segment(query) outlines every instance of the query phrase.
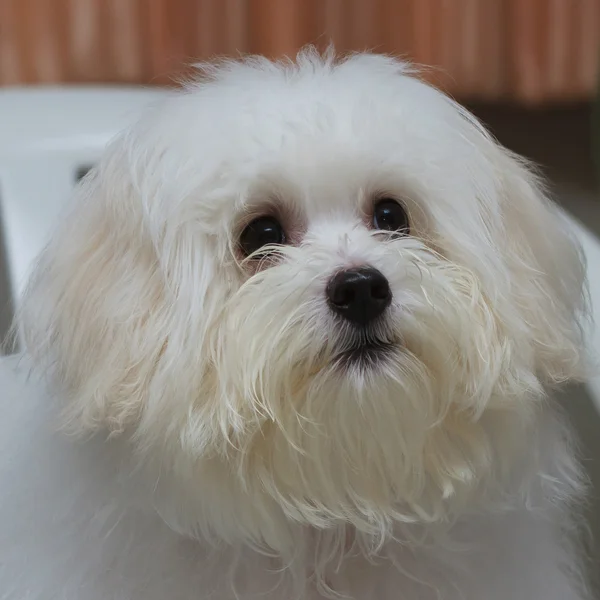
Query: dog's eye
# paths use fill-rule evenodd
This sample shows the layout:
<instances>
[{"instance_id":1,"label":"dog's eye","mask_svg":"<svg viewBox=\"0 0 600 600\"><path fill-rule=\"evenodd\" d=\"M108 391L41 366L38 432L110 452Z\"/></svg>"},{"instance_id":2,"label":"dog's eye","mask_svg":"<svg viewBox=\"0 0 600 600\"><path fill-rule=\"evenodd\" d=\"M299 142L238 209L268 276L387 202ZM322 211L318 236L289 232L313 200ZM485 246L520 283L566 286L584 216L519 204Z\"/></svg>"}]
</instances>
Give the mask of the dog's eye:
<instances>
[{"instance_id":1,"label":"dog's eye","mask_svg":"<svg viewBox=\"0 0 600 600\"><path fill-rule=\"evenodd\" d=\"M274 217L260 217L252 221L243 231L240 238L240 245L246 257L264 246L276 244L280 245L285 243L286 239L285 233L282 226Z\"/></svg>"},{"instance_id":2,"label":"dog's eye","mask_svg":"<svg viewBox=\"0 0 600 600\"><path fill-rule=\"evenodd\" d=\"M377 202L374 209L373 218L373 226L375 229L402 233L402 234L409 234L409 220L406 212L400 203L393 199L387 198L383 198Z\"/></svg>"}]
</instances>

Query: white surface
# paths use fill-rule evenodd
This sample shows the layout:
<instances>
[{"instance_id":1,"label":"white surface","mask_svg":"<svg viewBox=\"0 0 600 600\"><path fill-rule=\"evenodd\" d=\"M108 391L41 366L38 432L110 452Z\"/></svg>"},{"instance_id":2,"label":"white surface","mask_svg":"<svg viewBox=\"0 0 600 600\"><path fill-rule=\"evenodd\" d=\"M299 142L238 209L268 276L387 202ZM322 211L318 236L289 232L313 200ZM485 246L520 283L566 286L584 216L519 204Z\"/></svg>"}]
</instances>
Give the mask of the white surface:
<instances>
[{"instance_id":1,"label":"white surface","mask_svg":"<svg viewBox=\"0 0 600 600\"><path fill-rule=\"evenodd\" d=\"M165 95L166 91L133 88L83 87L79 88L20 88L0 90L0 206L13 300L20 294L32 261L43 246L65 201L69 196L74 185L76 172L79 167L93 164L98 158L107 142L138 115L141 108ZM595 322L600 323L600 240L567 214L582 243L588 260L588 271ZM589 383L589 390L600 411L600 375ZM591 333L592 346L600 363L600 331L596 330Z\"/></svg>"},{"instance_id":2,"label":"white surface","mask_svg":"<svg viewBox=\"0 0 600 600\"><path fill-rule=\"evenodd\" d=\"M164 95L166 91L137 88L83 87L47 88L30 88L0 89L0 205L12 297L16 299L21 291L33 259L41 249L76 181L77 168L91 165L97 160L108 141L138 115L141 108Z\"/></svg>"},{"instance_id":3,"label":"white surface","mask_svg":"<svg viewBox=\"0 0 600 600\"><path fill-rule=\"evenodd\" d=\"M0 161L7 157L27 156L36 151L45 152L66 149L78 150L86 147L97 148L105 144L108 138L138 116L141 107L166 95L166 90L138 87L76 86L72 87L36 87L0 89Z\"/></svg>"},{"instance_id":4,"label":"white surface","mask_svg":"<svg viewBox=\"0 0 600 600\"><path fill-rule=\"evenodd\" d=\"M594 358L596 363L600 366L600 240L581 224L567 214L567 218L570 222L580 241L587 259L587 270L592 308L593 321L595 325L592 331L589 332L590 347L595 354ZM587 385L589 393L600 412L600 374L589 381Z\"/></svg>"}]
</instances>

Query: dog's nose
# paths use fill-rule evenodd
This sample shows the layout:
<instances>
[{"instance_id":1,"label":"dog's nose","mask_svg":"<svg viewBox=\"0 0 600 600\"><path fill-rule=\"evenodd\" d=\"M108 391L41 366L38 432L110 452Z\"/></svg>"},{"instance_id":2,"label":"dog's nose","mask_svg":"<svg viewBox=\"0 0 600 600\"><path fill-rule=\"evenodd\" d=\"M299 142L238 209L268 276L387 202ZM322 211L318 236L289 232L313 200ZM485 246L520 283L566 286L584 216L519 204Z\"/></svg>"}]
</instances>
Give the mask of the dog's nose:
<instances>
[{"instance_id":1,"label":"dog's nose","mask_svg":"<svg viewBox=\"0 0 600 600\"><path fill-rule=\"evenodd\" d=\"M382 314L390 304L392 296L388 281L380 271L371 267L364 267L338 272L330 281L327 288L327 295L331 309L349 321L364 326Z\"/></svg>"}]
</instances>

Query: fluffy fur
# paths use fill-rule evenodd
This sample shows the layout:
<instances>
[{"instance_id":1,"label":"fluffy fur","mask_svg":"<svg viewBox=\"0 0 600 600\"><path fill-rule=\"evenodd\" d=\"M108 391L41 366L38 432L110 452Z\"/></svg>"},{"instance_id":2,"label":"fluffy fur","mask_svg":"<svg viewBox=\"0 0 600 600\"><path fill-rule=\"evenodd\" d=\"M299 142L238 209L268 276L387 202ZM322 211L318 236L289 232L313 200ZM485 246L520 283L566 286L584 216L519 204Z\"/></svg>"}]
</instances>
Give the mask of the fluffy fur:
<instances>
[{"instance_id":1,"label":"fluffy fur","mask_svg":"<svg viewBox=\"0 0 600 600\"><path fill-rule=\"evenodd\" d=\"M150 110L111 144L97 168L83 181L61 225L39 259L21 307L20 321L35 379L5 371L0 446L0 599L23 599L306 599L341 596L360 600L581 600L586 597L575 535L576 510L583 488L566 427L546 396L548 388L584 373L581 326L585 314L584 269L579 251L530 167L496 143L467 111L414 76L408 66L389 57L361 54L342 59L306 50L293 62L274 63L261 58L199 66L201 77ZM364 334L393 348L379 365L341 367L336 357L353 343L353 330L334 317L325 300L326 283L341 269L373 265L387 277L394 297L386 317ZM240 256L238 240L245 223L261 214L278 215L291 243L249 259ZM368 228L374 203L383 194L404 204L412 226L410 235L397 237ZM81 440L52 432L50 424L59 423Z\"/></svg>"}]
</instances>

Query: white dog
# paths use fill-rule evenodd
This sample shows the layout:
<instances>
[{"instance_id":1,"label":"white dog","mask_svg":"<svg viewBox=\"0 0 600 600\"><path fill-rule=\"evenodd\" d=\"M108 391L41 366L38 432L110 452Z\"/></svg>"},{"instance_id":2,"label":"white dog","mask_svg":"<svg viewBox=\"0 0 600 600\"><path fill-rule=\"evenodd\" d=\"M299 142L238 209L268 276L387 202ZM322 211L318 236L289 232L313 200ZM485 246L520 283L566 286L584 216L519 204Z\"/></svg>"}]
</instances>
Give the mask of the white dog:
<instances>
[{"instance_id":1,"label":"white dog","mask_svg":"<svg viewBox=\"0 0 600 600\"><path fill-rule=\"evenodd\" d=\"M344 59L306 49L295 62L274 63L258 58L201 67L203 78L168 97L112 143L97 168L85 178L67 215L38 261L19 314L29 353L14 365L4 363L0 431L0 597L4 600L191 600L352 598L356 600L582 600L587 594L577 536L577 508L584 487L564 423L546 396L553 384L581 377L586 368L582 340L585 278L580 253L528 166L497 144L467 111L411 74L410 67L389 57L360 54Z\"/></svg>"}]
</instances>

